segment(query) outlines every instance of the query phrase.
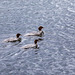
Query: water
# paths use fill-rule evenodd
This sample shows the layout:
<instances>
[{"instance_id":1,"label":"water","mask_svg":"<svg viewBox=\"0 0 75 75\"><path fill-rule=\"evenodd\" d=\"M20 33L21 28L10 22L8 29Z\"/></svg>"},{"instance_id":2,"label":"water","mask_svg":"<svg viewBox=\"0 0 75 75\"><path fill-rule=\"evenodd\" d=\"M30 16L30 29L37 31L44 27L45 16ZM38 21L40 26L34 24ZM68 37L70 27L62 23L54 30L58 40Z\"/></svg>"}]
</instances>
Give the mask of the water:
<instances>
[{"instance_id":1,"label":"water","mask_svg":"<svg viewBox=\"0 0 75 75\"><path fill-rule=\"evenodd\" d=\"M75 75L75 0L0 0L0 75ZM44 35L42 38L43 40L39 42L38 41L39 49L30 49L26 50L20 49L20 47L26 44L33 43L34 40L40 37L26 37L22 36L22 42L18 43L3 43L2 41L7 38L11 37L15 37L16 33L20 33L23 35L29 32L36 31L37 29L40 25L44 27L43 31L44 31L45 34Z\"/></svg>"}]
</instances>

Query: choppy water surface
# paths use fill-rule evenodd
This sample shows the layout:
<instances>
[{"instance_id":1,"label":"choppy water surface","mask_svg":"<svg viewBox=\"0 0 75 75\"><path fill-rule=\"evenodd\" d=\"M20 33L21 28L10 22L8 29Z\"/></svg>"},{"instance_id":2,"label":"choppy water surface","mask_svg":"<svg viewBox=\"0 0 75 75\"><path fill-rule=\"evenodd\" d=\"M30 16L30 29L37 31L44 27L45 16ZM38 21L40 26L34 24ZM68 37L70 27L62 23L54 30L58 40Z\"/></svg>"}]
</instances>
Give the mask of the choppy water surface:
<instances>
[{"instance_id":1,"label":"choppy water surface","mask_svg":"<svg viewBox=\"0 0 75 75\"><path fill-rule=\"evenodd\" d=\"M0 0L0 75L75 75L75 0ZM29 43L33 43L34 39L38 38L40 37L27 37L21 36L22 38L22 42L18 43L2 43L3 40L10 37L15 37L16 33L21 33L22 35L32 31L36 31L37 29L40 25L44 27L43 31L45 32L44 36L42 38L43 40L39 42L38 41L39 49L32 49L24 50L19 48L24 45Z\"/></svg>"}]
</instances>

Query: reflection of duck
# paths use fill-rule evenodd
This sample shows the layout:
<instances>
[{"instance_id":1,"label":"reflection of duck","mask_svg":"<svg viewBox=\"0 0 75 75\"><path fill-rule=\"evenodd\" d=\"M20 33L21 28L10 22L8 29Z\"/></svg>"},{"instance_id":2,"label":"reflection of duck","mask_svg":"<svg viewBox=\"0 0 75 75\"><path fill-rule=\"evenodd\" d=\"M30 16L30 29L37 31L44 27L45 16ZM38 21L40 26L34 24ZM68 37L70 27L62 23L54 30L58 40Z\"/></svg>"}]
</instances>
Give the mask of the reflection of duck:
<instances>
[{"instance_id":1,"label":"reflection of duck","mask_svg":"<svg viewBox=\"0 0 75 75\"><path fill-rule=\"evenodd\" d=\"M32 48L38 48L37 42L39 41L37 39L36 41L35 39L34 44L30 44L22 46L21 48L25 49Z\"/></svg>"},{"instance_id":2,"label":"reflection of duck","mask_svg":"<svg viewBox=\"0 0 75 75\"><path fill-rule=\"evenodd\" d=\"M12 38L14 37L6 39L5 38L4 42L17 42L17 41L21 42L21 38L18 37L22 35L18 33L17 35L16 33L16 38Z\"/></svg>"},{"instance_id":3,"label":"reflection of duck","mask_svg":"<svg viewBox=\"0 0 75 75\"><path fill-rule=\"evenodd\" d=\"M38 29L40 31L29 33L28 33L24 36L40 36L40 37L45 33L41 30L45 27L40 26Z\"/></svg>"}]
</instances>

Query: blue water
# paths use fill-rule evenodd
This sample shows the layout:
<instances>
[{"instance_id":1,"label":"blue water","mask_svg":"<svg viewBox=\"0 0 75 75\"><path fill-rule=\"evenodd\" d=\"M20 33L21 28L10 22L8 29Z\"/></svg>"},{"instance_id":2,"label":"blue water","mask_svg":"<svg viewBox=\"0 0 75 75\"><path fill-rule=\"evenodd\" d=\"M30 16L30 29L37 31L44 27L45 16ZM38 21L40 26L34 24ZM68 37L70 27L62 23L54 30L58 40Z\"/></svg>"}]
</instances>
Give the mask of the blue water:
<instances>
[{"instance_id":1,"label":"blue water","mask_svg":"<svg viewBox=\"0 0 75 75\"><path fill-rule=\"evenodd\" d=\"M0 0L0 75L75 75L75 0ZM44 27L43 32L44 30L44 36L40 38L44 39L43 40L39 42L38 41L39 49L27 49L29 50L20 49L21 46L32 43L36 39L41 37L27 37L21 36L22 38L22 42L18 43L3 43L2 41L7 38L12 37L16 37L14 36L18 33L20 33L23 35L29 32L36 31L39 26L43 26Z\"/></svg>"}]
</instances>

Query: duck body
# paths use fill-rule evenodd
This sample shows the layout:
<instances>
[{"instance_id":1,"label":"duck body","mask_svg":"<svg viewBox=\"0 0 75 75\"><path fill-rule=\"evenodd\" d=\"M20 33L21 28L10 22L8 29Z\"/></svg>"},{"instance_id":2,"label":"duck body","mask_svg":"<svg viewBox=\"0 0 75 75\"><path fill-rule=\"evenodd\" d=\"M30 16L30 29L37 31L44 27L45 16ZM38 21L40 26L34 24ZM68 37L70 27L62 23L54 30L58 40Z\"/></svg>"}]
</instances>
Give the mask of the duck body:
<instances>
[{"instance_id":1,"label":"duck body","mask_svg":"<svg viewBox=\"0 0 75 75\"><path fill-rule=\"evenodd\" d=\"M28 33L24 36L41 36L45 33L42 31L38 31L36 32Z\"/></svg>"},{"instance_id":2,"label":"duck body","mask_svg":"<svg viewBox=\"0 0 75 75\"><path fill-rule=\"evenodd\" d=\"M16 38L12 37L4 40L4 42L15 42L19 41L20 43L21 39L19 36L22 35L18 33L17 35L16 33Z\"/></svg>"},{"instance_id":3,"label":"duck body","mask_svg":"<svg viewBox=\"0 0 75 75\"><path fill-rule=\"evenodd\" d=\"M5 39L4 42L14 42L21 41L21 38L16 38L12 37L12 38Z\"/></svg>"},{"instance_id":4,"label":"duck body","mask_svg":"<svg viewBox=\"0 0 75 75\"><path fill-rule=\"evenodd\" d=\"M37 48L38 44L37 46L37 41L39 40L35 40L34 43L35 44L28 44L21 47L21 48L25 49L32 48Z\"/></svg>"},{"instance_id":5,"label":"duck body","mask_svg":"<svg viewBox=\"0 0 75 75\"><path fill-rule=\"evenodd\" d=\"M41 26L37 29L40 31L36 31L31 33L28 33L24 36L42 36L44 33L42 30L43 27Z\"/></svg>"},{"instance_id":6,"label":"duck body","mask_svg":"<svg viewBox=\"0 0 75 75\"><path fill-rule=\"evenodd\" d=\"M26 49L31 48L36 48L38 46L35 44L27 44L29 45L25 45L20 48Z\"/></svg>"}]
</instances>

